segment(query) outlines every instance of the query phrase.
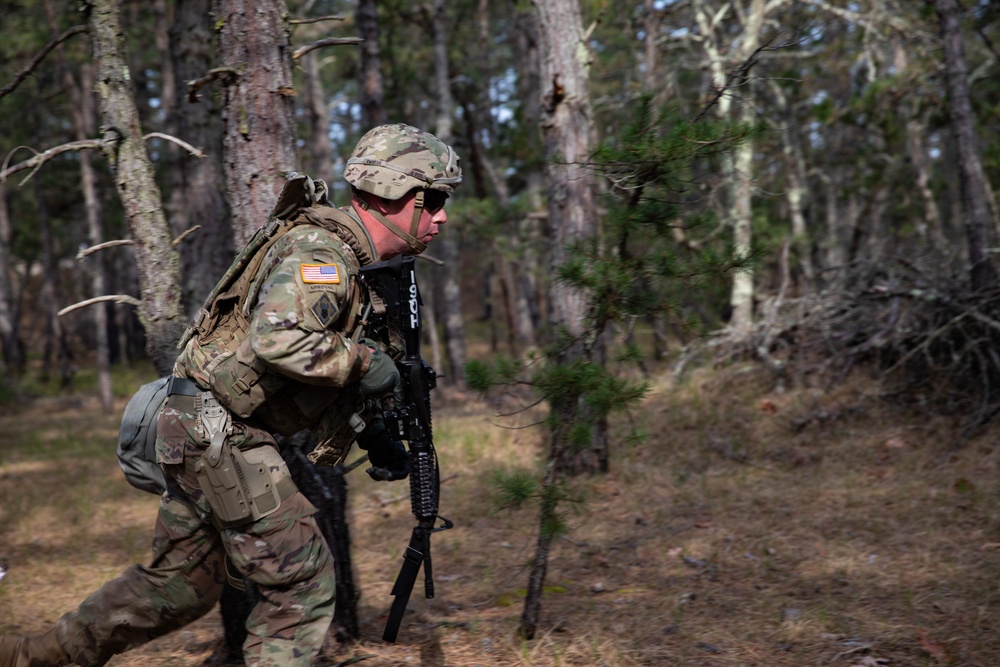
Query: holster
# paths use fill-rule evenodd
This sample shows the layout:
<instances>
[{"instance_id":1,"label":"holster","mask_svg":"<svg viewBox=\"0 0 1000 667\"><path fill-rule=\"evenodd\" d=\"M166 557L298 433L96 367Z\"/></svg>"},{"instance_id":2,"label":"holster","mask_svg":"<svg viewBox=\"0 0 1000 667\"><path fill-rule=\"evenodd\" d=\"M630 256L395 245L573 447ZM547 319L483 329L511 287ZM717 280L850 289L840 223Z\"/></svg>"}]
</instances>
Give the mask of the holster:
<instances>
[{"instance_id":1,"label":"holster","mask_svg":"<svg viewBox=\"0 0 1000 667\"><path fill-rule=\"evenodd\" d=\"M255 521L276 511L283 500L296 491L285 463L277 449L269 444L260 444L244 451L231 445L232 421L228 413L209 392L203 392L197 402L202 424L210 443L208 448L196 465L198 482L213 512L214 520L219 527L233 527Z\"/></svg>"}]
</instances>

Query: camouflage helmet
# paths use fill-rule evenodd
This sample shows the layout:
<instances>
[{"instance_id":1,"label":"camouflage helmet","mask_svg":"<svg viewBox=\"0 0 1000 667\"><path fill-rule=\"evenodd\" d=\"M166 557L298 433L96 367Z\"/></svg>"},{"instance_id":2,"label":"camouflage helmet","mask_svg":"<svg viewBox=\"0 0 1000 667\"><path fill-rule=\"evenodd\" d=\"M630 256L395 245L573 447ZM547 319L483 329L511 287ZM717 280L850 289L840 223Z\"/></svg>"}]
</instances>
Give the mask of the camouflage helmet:
<instances>
[{"instance_id":1,"label":"camouflage helmet","mask_svg":"<svg viewBox=\"0 0 1000 667\"><path fill-rule=\"evenodd\" d=\"M388 200L397 200L415 188L428 188L450 193L463 181L460 159L452 148L433 135L411 126L399 123L375 127L360 139L347 163L343 177L355 188Z\"/></svg>"}]
</instances>

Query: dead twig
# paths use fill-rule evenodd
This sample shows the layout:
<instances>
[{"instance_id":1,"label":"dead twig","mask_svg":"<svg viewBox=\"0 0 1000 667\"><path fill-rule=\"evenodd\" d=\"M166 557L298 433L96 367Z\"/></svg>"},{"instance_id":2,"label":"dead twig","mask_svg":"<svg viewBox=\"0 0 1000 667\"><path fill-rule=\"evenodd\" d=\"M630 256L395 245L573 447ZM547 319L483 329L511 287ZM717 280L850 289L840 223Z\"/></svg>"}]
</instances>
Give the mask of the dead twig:
<instances>
[{"instance_id":1,"label":"dead twig","mask_svg":"<svg viewBox=\"0 0 1000 667\"><path fill-rule=\"evenodd\" d=\"M81 260L94 253L107 248L134 244L133 240L125 239L109 241L82 249L77 253L76 258L77 260Z\"/></svg>"},{"instance_id":2,"label":"dead twig","mask_svg":"<svg viewBox=\"0 0 1000 667\"><path fill-rule=\"evenodd\" d=\"M292 58L296 61L308 53L316 49L338 45L354 45L362 43L364 40L358 37L346 37L344 38L326 38L297 48L293 51Z\"/></svg>"},{"instance_id":3,"label":"dead twig","mask_svg":"<svg viewBox=\"0 0 1000 667\"><path fill-rule=\"evenodd\" d=\"M40 63L56 46L77 34L87 31L86 25L78 25L67 30L44 46L42 50L15 76L13 80L2 89L0 89L0 98L2 98L16 89L20 84Z\"/></svg>"},{"instance_id":4,"label":"dead twig","mask_svg":"<svg viewBox=\"0 0 1000 667\"><path fill-rule=\"evenodd\" d=\"M11 150L6 157L0 170L0 183L6 182L8 177L25 170L32 169L32 171L19 185L26 183L43 164L63 153L91 149L102 150L109 140L104 138L103 140L81 140L70 142L39 152L28 146L18 146ZM8 166L11 158L16 152L23 148L34 152L34 157L12 166Z\"/></svg>"},{"instance_id":5,"label":"dead twig","mask_svg":"<svg viewBox=\"0 0 1000 667\"><path fill-rule=\"evenodd\" d=\"M201 227L201 225L196 225L181 233L181 234L172 241L172 247L177 247L185 238L199 230Z\"/></svg>"},{"instance_id":6,"label":"dead twig","mask_svg":"<svg viewBox=\"0 0 1000 667\"><path fill-rule=\"evenodd\" d=\"M695 117L693 122L699 121L718 101L727 91L737 86L736 81L746 78L753 66L757 63L760 53L769 50L770 45L777 37L781 33L775 33L773 36L760 46L735 70L731 74L723 86L717 88L715 95Z\"/></svg>"},{"instance_id":7,"label":"dead twig","mask_svg":"<svg viewBox=\"0 0 1000 667\"><path fill-rule=\"evenodd\" d=\"M329 16L324 16L301 19L293 19L288 22L292 25L296 25L307 24L330 20L335 21L342 21L346 20L344 16L338 15L327 15Z\"/></svg>"},{"instance_id":8,"label":"dead twig","mask_svg":"<svg viewBox=\"0 0 1000 667\"><path fill-rule=\"evenodd\" d=\"M79 302L66 307L57 312L57 316L62 316L74 311L96 303L112 301L116 303L122 303L131 305L137 307L141 306L141 302L137 299L128 295L107 295L96 297Z\"/></svg>"},{"instance_id":9,"label":"dead twig","mask_svg":"<svg viewBox=\"0 0 1000 667\"><path fill-rule=\"evenodd\" d=\"M145 135L142 139L147 140L151 138L160 138L174 143L180 146L196 157L203 158L207 155L199 149L176 137L163 133L157 132L153 132Z\"/></svg>"},{"instance_id":10,"label":"dead twig","mask_svg":"<svg viewBox=\"0 0 1000 667\"><path fill-rule=\"evenodd\" d=\"M209 70L204 76L188 82L188 99L190 103L196 103L199 98L198 91L205 86L219 79L224 79L228 80L233 79L239 76L238 72L235 68L229 67L222 67Z\"/></svg>"}]
</instances>

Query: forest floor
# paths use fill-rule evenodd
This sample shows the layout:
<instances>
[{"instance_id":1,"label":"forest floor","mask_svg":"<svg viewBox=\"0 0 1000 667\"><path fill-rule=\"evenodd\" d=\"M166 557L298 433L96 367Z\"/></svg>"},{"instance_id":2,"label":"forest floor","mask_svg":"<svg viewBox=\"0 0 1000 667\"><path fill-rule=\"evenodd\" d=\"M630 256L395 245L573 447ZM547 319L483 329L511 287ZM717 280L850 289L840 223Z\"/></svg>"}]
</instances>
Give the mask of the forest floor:
<instances>
[{"instance_id":1,"label":"forest floor","mask_svg":"<svg viewBox=\"0 0 1000 667\"><path fill-rule=\"evenodd\" d=\"M835 388L798 388L777 394L765 374L749 365L695 372L684 383L658 382L633 419L646 439L627 439L625 422L617 426L609 474L573 480L572 486L585 500L570 507L568 533L556 542L550 557L539 635L529 642L516 635L536 535L536 509L497 510L494 478L498 470L539 470L545 435L537 428L499 428L492 407L471 397L440 392L435 414L435 434L443 470L441 510L457 527L433 537L437 597L427 601L415 590L396 644L380 641L394 579L412 526L406 483L376 484L359 471L349 476L353 561L360 589L361 641L349 646L328 645L321 664L492 666L817 666L852 667L944 665L1000 666L1000 451L997 426L958 447L957 423L892 406L879 398L877 385L859 376ZM158 499L127 486L113 456L119 416L102 416L90 390L0 407L0 558L10 566L0 585L0 633L42 631L99 585L146 555ZM111 666L201 665L222 640L217 610L188 627L112 660Z\"/></svg>"}]
</instances>

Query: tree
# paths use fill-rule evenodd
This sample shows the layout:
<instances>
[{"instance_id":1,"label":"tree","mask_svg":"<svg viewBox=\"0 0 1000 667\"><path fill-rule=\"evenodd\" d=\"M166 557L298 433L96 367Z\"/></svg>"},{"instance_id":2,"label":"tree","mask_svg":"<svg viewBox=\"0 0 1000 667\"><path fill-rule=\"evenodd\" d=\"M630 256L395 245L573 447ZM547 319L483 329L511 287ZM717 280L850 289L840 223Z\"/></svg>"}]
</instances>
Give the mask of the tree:
<instances>
[{"instance_id":1,"label":"tree","mask_svg":"<svg viewBox=\"0 0 1000 667\"><path fill-rule=\"evenodd\" d=\"M957 0L933 0L939 19L946 68L949 110L958 152L958 170L964 211L966 217L965 224L970 266L970 286L977 291L993 285L996 272L990 253L994 236L993 217L985 189L988 185L979 156L974 117L971 110L967 69L959 22L961 10Z\"/></svg>"},{"instance_id":2,"label":"tree","mask_svg":"<svg viewBox=\"0 0 1000 667\"><path fill-rule=\"evenodd\" d=\"M134 242L141 297L139 315L147 336L147 349L159 373L165 375L171 371L176 354L176 344L187 322L181 307L179 261L164 213L159 188L156 183L152 165L147 154L124 55L118 3L114 0L94 0L89 21L94 56L98 66L96 82L102 120L106 130L103 151L115 178L115 182Z\"/></svg>"},{"instance_id":3,"label":"tree","mask_svg":"<svg viewBox=\"0 0 1000 667\"><path fill-rule=\"evenodd\" d=\"M218 97L201 88L215 61L210 0L175 0L174 19L169 31L169 58L178 81L167 129L205 152L205 157L195 158L188 154L175 152L169 163L171 186L169 201L170 218L174 232L178 236L197 226L190 240L180 246L184 300L187 315L193 319L207 295L234 257L234 235L223 177L223 136Z\"/></svg>"}]
</instances>

